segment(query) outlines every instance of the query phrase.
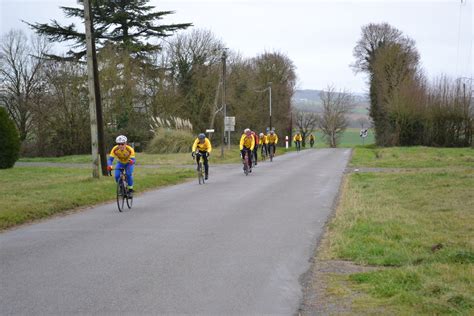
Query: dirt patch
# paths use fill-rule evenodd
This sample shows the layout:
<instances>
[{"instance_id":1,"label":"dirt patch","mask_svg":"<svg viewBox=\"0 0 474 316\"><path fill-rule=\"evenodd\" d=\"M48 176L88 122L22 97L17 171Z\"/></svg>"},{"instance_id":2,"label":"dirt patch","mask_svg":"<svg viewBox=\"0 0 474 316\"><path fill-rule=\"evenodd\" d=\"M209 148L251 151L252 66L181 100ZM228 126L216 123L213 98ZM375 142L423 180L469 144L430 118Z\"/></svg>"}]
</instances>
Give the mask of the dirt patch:
<instances>
[{"instance_id":1,"label":"dirt patch","mask_svg":"<svg viewBox=\"0 0 474 316\"><path fill-rule=\"evenodd\" d=\"M350 290L348 286L344 286L347 282L344 277L350 274L371 271L381 268L380 267L360 266L348 261L334 260L322 260L316 259L313 263L310 274L305 285L303 301L300 308L298 315L350 315L358 314L352 308L352 303L354 299L361 295L353 290Z\"/></svg>"}]
</instances>

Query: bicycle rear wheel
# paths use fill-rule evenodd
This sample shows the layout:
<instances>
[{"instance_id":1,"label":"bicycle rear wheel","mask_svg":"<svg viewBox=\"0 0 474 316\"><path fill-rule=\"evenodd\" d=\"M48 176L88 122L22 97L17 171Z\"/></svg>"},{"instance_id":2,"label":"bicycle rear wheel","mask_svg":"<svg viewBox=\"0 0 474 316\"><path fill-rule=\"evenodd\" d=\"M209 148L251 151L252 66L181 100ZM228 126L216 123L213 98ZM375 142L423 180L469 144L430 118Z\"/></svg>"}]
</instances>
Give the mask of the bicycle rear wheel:
<instances>
[{"instance_id":1,"label":"bicycle rear wheel","mask_svg":"<svg viewBox=\"0 0 474 316\"><path fill-rule=\"evenodd\" d=\"M126 196L125 188L122 180L120 179L117 183L117 204L119 212L123 212Z\"/></svg>"}]
</instances>

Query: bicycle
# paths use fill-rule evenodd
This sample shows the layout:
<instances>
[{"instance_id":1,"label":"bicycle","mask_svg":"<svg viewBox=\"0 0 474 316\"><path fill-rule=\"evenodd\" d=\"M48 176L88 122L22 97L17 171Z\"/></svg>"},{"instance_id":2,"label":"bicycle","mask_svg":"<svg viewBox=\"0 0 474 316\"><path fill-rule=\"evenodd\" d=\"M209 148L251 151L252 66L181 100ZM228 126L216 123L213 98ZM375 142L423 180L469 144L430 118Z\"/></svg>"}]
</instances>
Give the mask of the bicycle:
<instances>
[{"instance_id":1,"label":"bicycle","mask_svg":"<svg viewBox=\"0 0 474 316\"><path fill-rule=\"evenodd\" d=\"M273 160L274 154L274 148L275 144L269 144L268 146L269 154L270 162L274 161Z\"/></svg>"},{"instance_id":2,"label":"bicycle","mask_svg":"<svg viewBox=\"0 0 474 316\"><path fill-rule=\"evenodd\" d=\"M301 149L301 142L299 141L295 141L295 144L297 152L299 152Z\"/></svg>"},{"instance_id":3,"label":"bicycle","mask_svg":"<svg viewBox=\"0 0 474 316\"><path fill-rule=\"evenodd\" d=\"M119 168L120 172L120 176L118 181L117 184L117 204L119 212L121 212L124 210L125 200L127 205L127 206L130 210L131 209L133 204L133 197L130 193L128 188L127 177L126 173L125 168Z\"/></svg>"},{"instance_id":4,"label":"bicycle","mask_svg":"<svg viewBox=\"0 0 474 316\"><path fill-rule=\"evenodd\" d=\"M243 167L244 173L247 177L250 171L249 162L249 158L248 151L245 151L245 152L244 156L242 160L243 160Z\"/></svg>"},{"instance_id":5,"label":"bicycle","mask_svg":"<svg viewBox=\"0 0 474 316\"><path fill-rule=\"evenodd\" d=\"M205 170L204 170L202 161L197 159L198 155L200 157L204 156L198 151L196 151L195 154L197 166L197 171L198 183L201 184L205 184Z\"/></svg>"}]
</instances>

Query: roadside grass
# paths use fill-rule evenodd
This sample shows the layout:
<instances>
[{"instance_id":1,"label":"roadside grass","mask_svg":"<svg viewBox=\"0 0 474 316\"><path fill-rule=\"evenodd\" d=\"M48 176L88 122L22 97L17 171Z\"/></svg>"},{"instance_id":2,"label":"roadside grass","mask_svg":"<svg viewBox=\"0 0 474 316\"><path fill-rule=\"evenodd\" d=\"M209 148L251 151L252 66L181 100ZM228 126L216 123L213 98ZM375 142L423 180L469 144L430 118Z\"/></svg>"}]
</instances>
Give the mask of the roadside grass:
<instances>
[{"instance_id":1,"label":"roadside grass","mask_svg":"<svg viewBox=\"0 0 474 316\"><path fill-rule=\"evenodd\" d=\"M114 200L116 187L113 177L102 177L97 180L91 178L89 169L76 169L56 167L16 167L10 169L0 170L0 176L5 184L2 188L2 206L0 210L0 231L8 228L72 209L80 207L89 206L102 202ZM134 174L136 191L141 192L153 188L182 182L195 175L193 169L165 167L154 169L149 168L145 169L136 168Z\"/></svg>"},{"instance_id":2,"label":"roadside grass","mask_svg":"<svg viewBox=\"0 0 474 316\"><path fill-rule=\"evenodd\" d=\"M383 156L388 158L381 164L373 162L374 158L367 158L367 150L356 149L351 163L356 166L366 166L395 168L400 167L420 168L418 172L372 173L354 173L346 177L336 215L329 225L324 248L320 255L324 259L349 260L359 264L381 267L375 271L352 274L345 278L345 283L331 284L340 293L348 292L357 293L353 300L353 311L364 314L377 313L390 313L408 315L426 314L431 315L450 314L473 315L474 308L474 169L467 167L465 159L471 153L470 149L394 148L383 149ZM427 171L423 168L442 167L444 169ZM433 162L433 156L442 158ZM391 153L399 154L397 160Z\"/></svg>"}]
</instances>

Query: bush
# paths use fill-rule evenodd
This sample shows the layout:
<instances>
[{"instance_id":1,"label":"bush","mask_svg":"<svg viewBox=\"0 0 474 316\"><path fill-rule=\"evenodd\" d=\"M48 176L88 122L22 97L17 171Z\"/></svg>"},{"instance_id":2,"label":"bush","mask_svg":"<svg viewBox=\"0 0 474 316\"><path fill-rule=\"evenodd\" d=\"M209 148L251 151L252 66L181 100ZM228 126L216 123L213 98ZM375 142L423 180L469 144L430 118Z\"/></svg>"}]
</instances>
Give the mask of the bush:
<instances>
[{"instance_id":1,"label":"bush","mask_svg":"<svg viewBox=\"0 0 474 316\"><path fill-rule=\"evenodd\" d=\"M195 135L188 131L182 130L177 130L160 128L156 130L156 133L152 140L149 143L146 152L154 154L161 153L169 153L190 152L193 143L195 139Z\"/></svg>"},{"instance_id":2,"label":"bush","mask_svg":"<svg viewBox=\"0 0 474 316\"><path fill-rule=\"evenodd\" d=\"M0 108L0 138L2 146L2 150L0 152L0 169L5 169L13 167L15 163L19 158L20 142L19 135L13 122L9 117L4 108Z\"/></svg>"}]
</instances>

